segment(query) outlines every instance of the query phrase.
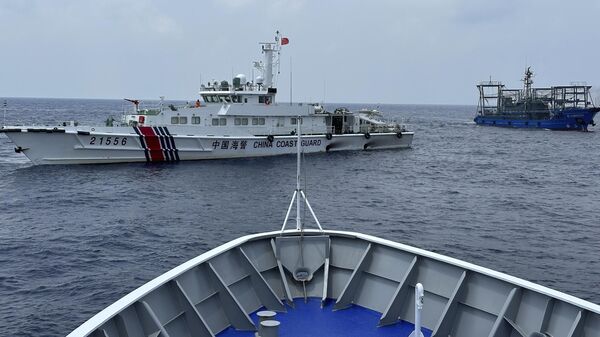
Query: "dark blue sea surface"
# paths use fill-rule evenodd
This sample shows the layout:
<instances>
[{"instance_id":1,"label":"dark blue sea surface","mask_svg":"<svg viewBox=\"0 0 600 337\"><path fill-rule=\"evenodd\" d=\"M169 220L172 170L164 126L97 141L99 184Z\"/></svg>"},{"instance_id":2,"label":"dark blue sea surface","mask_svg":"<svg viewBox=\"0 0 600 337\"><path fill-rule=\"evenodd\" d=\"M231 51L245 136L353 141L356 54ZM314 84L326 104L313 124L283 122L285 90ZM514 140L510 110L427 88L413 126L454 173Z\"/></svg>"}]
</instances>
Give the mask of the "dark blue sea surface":
<instances>
[{"instance_id":1,"label":"dark blue sea surface","mask_svg":"<svg viewBox=\"0 0 600 337\"><path fill-rule=\"evenodd\" d=\"M387 116L405 120L416 133L411 150L362 151L309 155L305 161L306 190L314 209L325 228L363 232L427 249L526 279L600 304L600 130L597 126L592 132L533 131L474 126L474 106L380 105ZM0 134L0 336L64 336L99 311L142 284L193 257L243 234L280 229L295 183L295 156L265 158L185 162L174 164L133 164L62 166L32 166L5 136ZM7 123L54 123L66 120L77 120L83 123L101 123L109 115L119 116L126 106L118 100L8 99Z\"/></svg>"}]
</instances>

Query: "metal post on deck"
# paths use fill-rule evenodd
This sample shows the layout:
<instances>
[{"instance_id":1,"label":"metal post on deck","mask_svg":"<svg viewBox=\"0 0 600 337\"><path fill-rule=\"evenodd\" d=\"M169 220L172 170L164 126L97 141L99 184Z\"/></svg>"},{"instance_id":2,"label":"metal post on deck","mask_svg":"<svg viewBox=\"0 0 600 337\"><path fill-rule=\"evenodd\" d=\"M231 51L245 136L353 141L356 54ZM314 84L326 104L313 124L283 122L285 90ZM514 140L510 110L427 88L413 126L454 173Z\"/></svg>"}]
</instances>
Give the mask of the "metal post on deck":
<instances>
[{"instance_id":1,"label":"metal post on deck","mask_svg":"<svg viewBox=\"0 0 600 337\"><path fill-rule=\"evenodd\" d=\"M8 100L4 99L3 104L3 126L7 125L6 124L6 115L7 105L7 101Z\"/></svg>"},{"instance_id":2,"label":"metal post on deck","mask_svg":"<svg viewBox=\"0 0 600 337\"><path fill-rule=\"evenodd\" d=\"M424 337L424 336L421 330L421 315L423 307L424 293L423 285L421 283L417 283L415 287L415 330L411 333L409 337Z\"/></svg>"},{"instance_id":3,"label":"metal post on deck","mask_svg":"<svg viewBox=\"0 0 600 337\"><path fill-rule=\"evenodd\" d=\"M297 175L296 193L299 193L301 190L300 182L301 166L301 137L300 116L298 116L297 119ZM297 195L296 204L296 229L302 231L303 231L303 227L301 222L300 203L300 197L301 196Z\"/></svg>"}]
</instances>

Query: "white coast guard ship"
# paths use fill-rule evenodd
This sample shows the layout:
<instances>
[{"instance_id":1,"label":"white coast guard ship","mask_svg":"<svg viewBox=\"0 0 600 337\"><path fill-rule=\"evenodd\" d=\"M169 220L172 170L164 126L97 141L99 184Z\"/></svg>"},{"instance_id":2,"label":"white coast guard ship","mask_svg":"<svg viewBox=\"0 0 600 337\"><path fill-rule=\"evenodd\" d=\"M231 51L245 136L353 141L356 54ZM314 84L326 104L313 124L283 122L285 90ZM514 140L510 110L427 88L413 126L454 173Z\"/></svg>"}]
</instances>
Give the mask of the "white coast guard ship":
<instances>
[{"instance_id":1,"label":"white coast guard ship","mask_svg":"<svg viewBox=\"0 0 600 337\"><path fill-rule=\"evenodd\" d=\"M278 31L274 42L260 43L265 60L254 64L263 74L249 83L242 74L236 76L231 83L224 81L202 85L199 98L194 104L179 106L161 104L158 109L140 109L138 100L130 100L135 110L124 116L120 122L109 119L105 126L83 126L67 122L57 126L3 126L0 131L5 133L16 146L15 151L24 153L34 164L82 164L86 163L151 162L269 156L293 153L295 149L297 124L302 122L303 134L301 142L305 153L348 150L410 148L414 132L408 132L403 125L382 120L377 111L364 111L352 112L342 108L329 113L318 104L288 103L276 103L277 88L273 85L281 49L290 40L281 37Z\"/></svg>"}]
</instances>

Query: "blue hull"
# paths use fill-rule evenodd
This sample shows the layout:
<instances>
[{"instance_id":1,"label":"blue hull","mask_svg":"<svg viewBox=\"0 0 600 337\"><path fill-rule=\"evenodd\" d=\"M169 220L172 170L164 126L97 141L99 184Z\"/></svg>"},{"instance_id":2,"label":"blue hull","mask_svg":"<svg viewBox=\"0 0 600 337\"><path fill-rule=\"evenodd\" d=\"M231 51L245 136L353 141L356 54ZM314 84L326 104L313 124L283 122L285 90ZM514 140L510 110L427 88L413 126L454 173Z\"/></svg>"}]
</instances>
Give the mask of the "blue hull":
<instances>
[{"instance_id":1,"label":"blue hull","mask_svg":"<svg viewBox=\"0 0 600 337\"><path fill-rule=\"evenodd\" d=\"M474 120L477 125L519 128L537 128L555 130L579 130L587 131L588 125L595 125L593 118L600 109L596 108L588 109L573 109L557 112L553 117L546 119L528 119L518 118L516 113L515 118L511 118L510 115L495 116L489 115L488 116L478 115Z\"/></svg>"}]
</instances>

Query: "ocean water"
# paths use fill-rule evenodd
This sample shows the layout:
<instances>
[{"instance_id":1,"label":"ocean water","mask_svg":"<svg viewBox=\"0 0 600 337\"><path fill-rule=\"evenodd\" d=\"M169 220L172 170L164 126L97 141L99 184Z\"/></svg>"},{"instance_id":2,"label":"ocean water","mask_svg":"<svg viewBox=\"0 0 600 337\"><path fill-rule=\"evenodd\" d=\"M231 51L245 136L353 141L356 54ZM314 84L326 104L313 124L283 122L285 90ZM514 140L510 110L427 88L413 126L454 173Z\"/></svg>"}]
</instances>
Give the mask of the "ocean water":
<instances>
[{"instance_id":1,"label":"ocean water","mask_svg":"<svg viewBox=\"0 0 600 337\"><path fill-rule=\"evenodd\" d=\"M324 228L359 231L427 249L526 279L600 304L600 134L598 126L590 132L531 131L474 126L472 121L474 106L380 105L387 116L404 120L416 133L411 150L345 152L305 156L306 192ZM128 164L88 166L32 166L24 156L13 151L13 146L5 136L0 134L0 336L59 336L67 334L94 314L152 278L189 259L243 234L279 229L295 185L295 156L158 164ZM126 106L117 100L8 99L7 123L53 123L75 119L83 123L100 123L110 114L118 117Z\"/></svg>"}]
</instances>

